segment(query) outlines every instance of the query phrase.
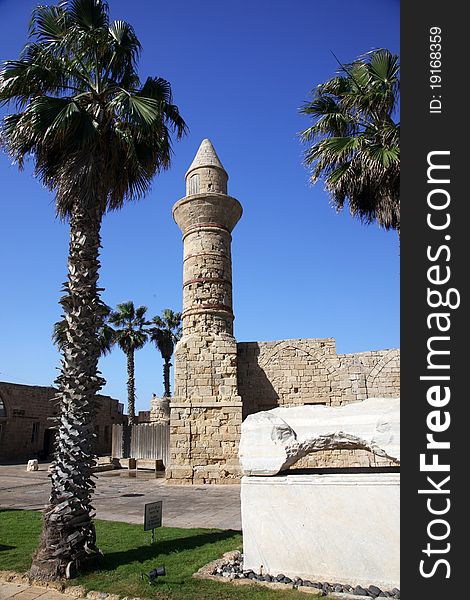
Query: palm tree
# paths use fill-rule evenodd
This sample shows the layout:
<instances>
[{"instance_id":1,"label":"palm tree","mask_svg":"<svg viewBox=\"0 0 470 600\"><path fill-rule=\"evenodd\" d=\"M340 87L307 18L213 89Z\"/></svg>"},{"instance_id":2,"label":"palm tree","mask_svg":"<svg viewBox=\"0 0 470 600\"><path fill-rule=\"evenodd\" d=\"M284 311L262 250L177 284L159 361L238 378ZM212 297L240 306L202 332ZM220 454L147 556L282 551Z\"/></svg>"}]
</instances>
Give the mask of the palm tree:
<instances>
[{"instance_id":1,"label":"palm tree","mask_svg":"<svg viewBox=\"0 0 470 600\"><path fill-rule=\"evenodd\" d=\"M301 141L310 145L305 152L304 162L311 170L311 181L315 183L322 178L336 208L339 212L348 200L351 214L367 224L375 221L386 229L400 230L399 177L400 173L399 124L393 120L399 102L399 58L386 49L378 49L360 57L351 64L341 66L336 76L314 90L312 100L304 104L300 112L313 118L314 124L300 133Z\"/></svg>"},{"instance_id":2,"label":"palm tree","mask_svg":"<svg viewBox=\"0 0 470 600\"><path fill-rule=\"evenodd\" d=\"M154 341L164 360L163 376L164 386L164 397L171 397L170 386L170 369L171 365L170 361L174 351L174 347L181 337L182 331L181 325L182 315L180 312L174 312L169 309L162 310L162 317L156 315L150 322L155 326L149 330L152 341Z\"/></svg>"},{"instance_id":3,"label":"palm tree","mask_svg":"<svg viewBox=\"0 0 470 600\"><path fill-rule=\"evenodd\" d=\"M100 348L97 333L100 323L98 276L101 220L106 212L120 208L125 202L145 195L155 174L171 165L171 130L180 138L187 128L172 100L170 83L160 78L148 77L142 86L136 68L141 46L132 27L124 21L109 22L107 2L100 0L67 0L51 6L39 6L33 11L28 42L18 59L4 62L0 74L0 105L14 105L14 112L4 117L0 125L1 143L21 169L27 157L34 159L35 175L55 194L57 215L70 223L67 291L61 302L67 324L67 344L63 352L61 373L57 379L60 419L57 449L51 475L52 489L49 503L44 512L44 524L39 548L34 557L31 574L44 579L71 576L84 560L97 555L91 500L94 484L92 480L95 397L104 382L97 369Z\"/></svg>"},{"instance_id":4,"label":"palm tree","mask_svg":"<svg viewBox=\"0 0 470 600\"><path fill-rule=\"evenodd\" d=\"M147 307L141 306L136 309L132 301L128 301L117 305L117 310L109 315L109 323L115 327L114 332L114 340L124 352L127 358L127 364L128 380L127 384L128 394L128 425L135 425L135 362L134 357L135 351L142 348L148 340L148 336L145 327L148 323L145 318Z\"/></svg>"}]
</instances>

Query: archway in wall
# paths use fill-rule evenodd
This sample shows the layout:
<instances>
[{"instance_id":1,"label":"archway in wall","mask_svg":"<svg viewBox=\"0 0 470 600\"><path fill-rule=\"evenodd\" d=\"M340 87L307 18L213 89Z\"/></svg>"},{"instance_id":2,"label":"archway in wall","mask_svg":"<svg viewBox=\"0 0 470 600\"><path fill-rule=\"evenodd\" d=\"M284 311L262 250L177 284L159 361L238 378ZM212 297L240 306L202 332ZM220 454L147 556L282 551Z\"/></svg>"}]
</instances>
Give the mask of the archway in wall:
<instances>
[{"instance_id":1,"label":"archway in wall","mask_svg":"<svg viewBox=\"0 0 470 600\"><path fill-rule=\"evenodd\" d=\"M368 376L366 382L369 397L384 397L397 395L395 391L399 385L399 364L400 354L398 349L393 349L386 352L384 355L371 371Z\"/></svg>"},{"instance_id":2,"label":"archway in wall","mask_svg":"<svg viewBox=\"0 0 470 600\"><path fill-rule=\"evenodd\" d=\"M328 347L321 341L300 339L281 341L260 356L258 364L275 391L278 405L327 404L331 404L331 380L339 364L336 354L331 354Z\"/></svg>"}]
</instances>

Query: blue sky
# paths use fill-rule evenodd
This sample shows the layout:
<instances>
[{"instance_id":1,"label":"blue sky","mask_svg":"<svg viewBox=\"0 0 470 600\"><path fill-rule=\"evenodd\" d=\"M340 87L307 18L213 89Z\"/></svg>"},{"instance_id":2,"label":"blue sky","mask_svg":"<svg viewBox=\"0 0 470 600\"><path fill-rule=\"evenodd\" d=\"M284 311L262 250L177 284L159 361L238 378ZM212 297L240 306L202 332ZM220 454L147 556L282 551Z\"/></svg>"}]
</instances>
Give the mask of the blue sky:
<instances>
[{"instance_id":1,"label":"blue sky","mask_svg":"<svg viewBox=\"0 0 470 600\"><path fill-rule=\"evenodd\" d=\"M245 211L233 234L235 336L240 341L269 340L303 337L335 337L339 353L399 347L399 243L396 233L362 225L345 211L336 215L321 184L312 187L302 163L302 148L296 136L309 122L297 112L311 89L334 74L337 64L331 52L345 63L378 46L399 53L399 2L395 0L347 0L324 2L309 0L175 0L170 3L157 0L110 0L111 17L132 23L143 46L140 74L164 77L171 82L175 100L190 129L188 137L174 144L173 167L154 181L151 193L143 200L105 217L102 230L101 277L104 301L112 306L127 300L148 306L150 317L167 307L181 310L182 246L180 233L171 216L171 206L184 195L184 174L203 138L210 138L229 175L229 193L239 199ZM29 166L20 174L4 154L0 156L1 210L0 380L50 386L57 375L60 358L50 340L52 325L60 317L58 302L61 284L66 278L68 226L55 218L54 199L33 177ZM0 0L0 60L16 58L26 39L28 19L36 2L29 0ZM136 353L137 410L147 410L152 393L162 394L162 361L156 349L150 345ZM126 401L126 364L124 354L117 348L99 364L107 383L102 392Z\"/></svg>"}]
</instances>

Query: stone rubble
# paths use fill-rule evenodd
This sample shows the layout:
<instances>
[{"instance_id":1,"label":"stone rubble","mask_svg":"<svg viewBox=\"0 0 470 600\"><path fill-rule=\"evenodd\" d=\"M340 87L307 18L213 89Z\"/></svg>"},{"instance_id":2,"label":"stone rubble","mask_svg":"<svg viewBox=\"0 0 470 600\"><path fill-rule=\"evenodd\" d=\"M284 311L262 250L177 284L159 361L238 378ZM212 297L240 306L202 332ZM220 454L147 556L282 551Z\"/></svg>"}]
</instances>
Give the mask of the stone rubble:
<instances>
[{"instance_id":1,"label":"stone rubble","mask_svg":"<svg viewBox=\"0 0 470 600\"><path fill-rule=\"evenodd\" d=\"M265 582L272 583L278 583L292 585L294 588L305 587L315 588L321 592L318 595L326 596L333 593L343 593L373 598L391 598L400 599L400 591L397 587L390 590L382 590L375 585L371 585L367 588L345 584L325 582L312 581L300 578L291 578L281 573L276 575L255 573L253 570L243 570L243 555L239 554L232 559L214 568L210 574L231 580L247 579L257 583Z\"/></svg>"}]
</instances>

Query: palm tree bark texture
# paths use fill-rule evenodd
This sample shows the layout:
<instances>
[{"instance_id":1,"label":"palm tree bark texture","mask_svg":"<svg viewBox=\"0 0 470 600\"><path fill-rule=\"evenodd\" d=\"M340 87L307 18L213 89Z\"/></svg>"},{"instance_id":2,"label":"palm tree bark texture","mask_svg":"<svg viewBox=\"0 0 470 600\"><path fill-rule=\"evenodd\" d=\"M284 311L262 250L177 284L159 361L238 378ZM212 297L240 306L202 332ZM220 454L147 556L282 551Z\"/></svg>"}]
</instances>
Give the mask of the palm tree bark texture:
<instances>
[{"instance_id":1,"label":"palm tree bark texture","mask_svg":"<svg viewBox=\"0 0 470 600\"><path fill-rule=\"evenodd\" d=\"M127 367L128 379L127 383L128 397L128 424L131 426L135 424L135 372L134 349L127 350Z\"/></svg>"},{"instance_id":2,"label":"palm tree bark texture","mask_svg":"<svg viewBox=\"0 0 470 600\"><path fill-rule=\"evenodd\" d=\"M170 397L171 395L170 380L170 369L172 365L171 366L170 358L166 357L164 359L163 373L164 393L164 397Z\"/></svg>"},{"instance_id":3,"label":"palm tree bark texture","mask_svg":"<svg viewBox=\"0 0 470 600\"><path fill-rule=\"evenodd\" d=\"M44 526L40 544L31 568L31 575L47 579L72 575L76 564L97 553L95 529L92 520L91 497L94 485L91 475L94 462L93 442L94 438L93 420L95 409L95 396L104 383L97 370L100 348L96 333L99 319L96 309L99 299L97 287L99 267L100 229L101 216L99 211L86 210L75 204L70 220L70 239L68 269L68 292L61 301L67 323L67 340L64 346L61 373L56 382L59 389L60 423L56 452L51 474L52 488L49 504L44 513Z\"/></svg>"}]
</instances>

